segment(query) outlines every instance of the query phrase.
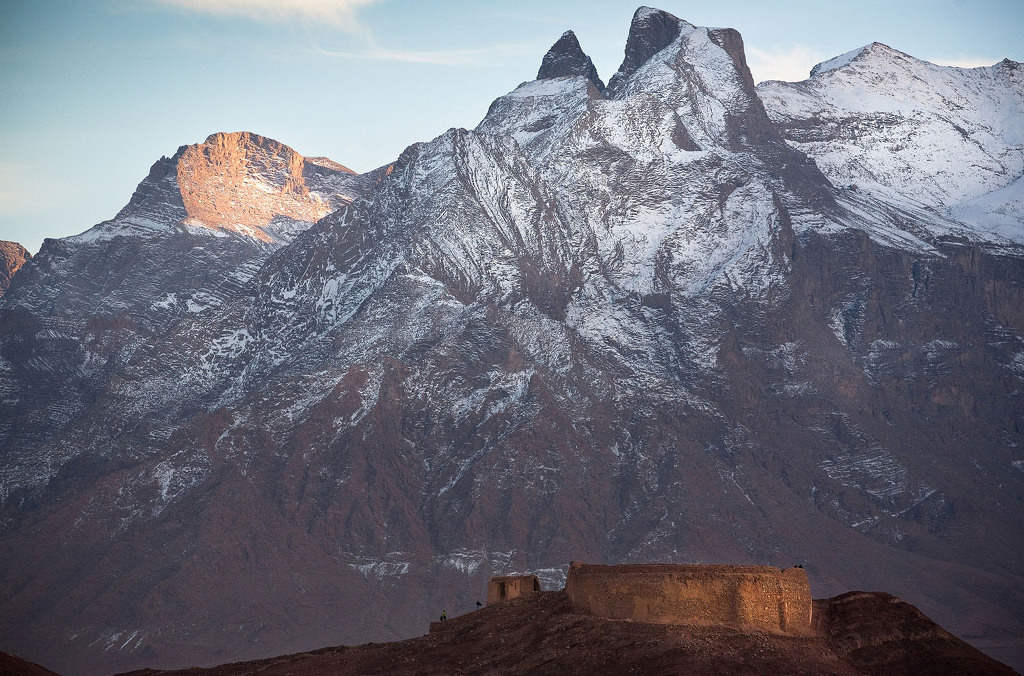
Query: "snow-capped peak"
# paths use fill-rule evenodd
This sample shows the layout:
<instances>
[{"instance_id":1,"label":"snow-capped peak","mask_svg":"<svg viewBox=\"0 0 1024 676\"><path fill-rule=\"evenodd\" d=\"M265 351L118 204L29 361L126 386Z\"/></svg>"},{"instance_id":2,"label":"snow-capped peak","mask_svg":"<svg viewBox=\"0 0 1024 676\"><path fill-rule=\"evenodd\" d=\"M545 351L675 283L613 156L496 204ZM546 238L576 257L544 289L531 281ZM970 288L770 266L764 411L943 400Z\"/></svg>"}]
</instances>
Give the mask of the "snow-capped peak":
<instances>
[{"instance_id":1,"label":"snow-capped peak","mask_svg":"<svg viewBox=\"0 0 1024 676\"><path fill-rule=\"evenodd\" d=\"M835 185L857 186L859 195L871 194L894 203L912 204L956 219L967 229L958 234L989 241L1024 241L1024 195L1019 178L1024 168L1024 86L1013 74L1012 62L971 69L936 65L876 42L816 65L809 79L796 83L764 82L756 90L774 122L783 126L790 144L809 154Z\"/></svg>"},{"instance_id":2,"label":"snow-capped peak","mask_svg":"<svg viewBox=\"0 0 1024 676\"><path fill-rule=\"evenodd\" d=\"M862 54L865 50L869 49L870 45L866 45L817 64L810 70L810 77L814 77L826 72L834 70L846 65L854 59Z\"/></svg>"},{"instance_id":3,"label":"snow-capped peak","mask_svg":"<svg viewBox=\"0 0 1024 676\"><path fill-rule=\"evenodd\" d=\"M879 67L888 70L898 68L914 70L918 68L923 64L934 65L905 53L879 42L874 42L864 46L815 65L809 74L812 78L823 74L841 69L851 64Z\"/></svg>"}]
</instances>

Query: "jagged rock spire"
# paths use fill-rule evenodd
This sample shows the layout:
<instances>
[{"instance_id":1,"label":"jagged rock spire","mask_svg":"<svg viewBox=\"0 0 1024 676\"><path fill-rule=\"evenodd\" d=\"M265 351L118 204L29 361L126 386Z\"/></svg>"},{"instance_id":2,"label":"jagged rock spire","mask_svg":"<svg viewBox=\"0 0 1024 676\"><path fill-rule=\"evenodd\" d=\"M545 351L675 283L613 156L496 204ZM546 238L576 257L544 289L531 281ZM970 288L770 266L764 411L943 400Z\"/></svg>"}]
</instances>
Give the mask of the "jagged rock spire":
<instances>
[{"instance_id":1,"label":"jagged rock spire","mask_svg":"<svg viewBox=\"0 0 1024 676\"><path fill-rule=\"evenodd\" d=\"M624 59L619 69L609 81L608 90L613 92L649 59L674 41L680 34L682 20L667 12L641 5L634 13L625 49Z\"/></svg>"},{"instance_id":2,"label":"jagged rock spire","mask_svg":"<svg viewBox=\"0 0 1024 676\"><path fill-rule=\"evenodd\" d=\"M599 76L591 58L584 53L573 31L569 30L564 33L545 55L536 79L547 79L570 76L582 76L591 81L600 92L604 92L605 86Z\"/></svg>"}]
</instances>

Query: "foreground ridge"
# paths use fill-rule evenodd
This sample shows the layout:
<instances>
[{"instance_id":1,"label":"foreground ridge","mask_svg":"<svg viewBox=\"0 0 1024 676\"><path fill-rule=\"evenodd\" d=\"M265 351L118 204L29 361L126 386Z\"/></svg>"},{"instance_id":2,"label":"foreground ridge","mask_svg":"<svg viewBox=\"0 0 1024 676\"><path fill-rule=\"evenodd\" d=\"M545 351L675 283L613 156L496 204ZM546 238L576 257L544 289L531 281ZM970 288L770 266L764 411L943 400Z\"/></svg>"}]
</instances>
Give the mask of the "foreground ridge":
<instances>
[{"instance_id":1,"label":"foreground ridge","mask_svg":"<svg viewBox=\"0 0 1024 676\"><path fill-rule=\"evenodd\" d=\"M958 673L1010 675L1015 672L946 632L914 607L893 596L877 592L853 592L813 602L814 622L796 634L696 621L627 620L580 608L580 597L632 606L634 615L656 597L629 587L658 577L663 582L672 577L683 596L708 609L729 600L704 595L717 583L720 591L741 578L756 582L743 591L747 601L766 596L761 584L768 579L807 579L802 568L780 569L762 566L723 566L649 565L596 566L572 563L566 590L556 592L534 590L533 575L495 577L491 585L513 585L517 592L508 598L490 600L486 608L431 625L427 636L394 643L331 648L251 662L164 672L141 670L132 674L205 674L223 676L258 672L262 674L447 674L454 673L611 674L628 673L749 674L871 674L890 673L945 674ZM810 620L811 601L808 593L806 609Z\"/></svg>"}]
</instances>

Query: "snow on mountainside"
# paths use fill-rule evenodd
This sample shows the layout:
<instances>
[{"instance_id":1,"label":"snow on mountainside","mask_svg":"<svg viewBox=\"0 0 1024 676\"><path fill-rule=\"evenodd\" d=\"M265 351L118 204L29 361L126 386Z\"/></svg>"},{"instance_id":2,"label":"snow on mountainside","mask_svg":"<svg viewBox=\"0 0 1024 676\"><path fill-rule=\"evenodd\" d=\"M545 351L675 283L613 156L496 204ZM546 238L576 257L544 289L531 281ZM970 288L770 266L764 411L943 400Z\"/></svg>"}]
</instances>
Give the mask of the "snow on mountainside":
<instances>
[{"instance_id":1,"label":"snow on mountainside","mask_svg":"<svg viewBox=\"0 0 1024 676\"><path fill-rule=\"evenodd\" d=\"M356 199L375 185L384 170L358 175L326 158L305 158L279 142L251 133L211 134L204 143L181 147L173 157L158 160L119 215L81 234L58 240L46 239L39 253L20 270L0 304L0 390L8 414L0 420L0 436L10 449L1 492L7 494L13 486L48 481L78 450L53 447L35 455L28 449L77 420L135 353L192 317L209 318L240 295L272 252L333 210ZM24 426L16 423L22 415L33 422Z\"/></svg>"},{"instance_id":2,"label":"snow on mountainside","mask_svg":"<svg viewBox=\"0 0 1024 676\"><path fill-rule=\"evenodd\" d=\"M958 222L931 228L937 235L949 230L979 240L1024 242L1024 67L1008 59L989 67L968 69L940 66L919 60L877 42L815 66L809 79L798 83L763 82L757 90L773 120L782 128L790 144L811 156L836 186L866 192L888 202L928 209Z\"/></svg>"},{"instance_id":3,"label":"snow on mountainside","mask_svg":"<svg viewBox=\"0 0 1024 676\"><path fill-rule=\"evenodd\" d=\"M96 312L112 316L125 312L148 329L164 327L183 315L199 313L219 305L245 285L270 253L327 214L361 196L377 182L382 170L359 175L326 158L305 158L277 141L246 132L211 134L204 143L180 147L173 157L157 160L128 203L115 217L73 237L45 241L36 262L23 271L24 284L16 285L5 301L12 307L49 308L44 314L75 316ZM99 269L118 271L98 278ZM95 273L84 272L89 267L99 268Z\"/></svg>"},{"instance_id":4,"label":"snow on mountainside","mask_svg":"<svg viewBox=\"0 0 1024 676\"><path fill-rule=\"evenodd\" d=\"M942 235L972 231L927 203L909 202L885 185L840 191L812 159L819 146L794 140L799 123L774 122L753 85L738 32L697 27L659 10L639 8L629 29L622 66L605 87L571 31L542 60L538 78L497 99L475 130L455 129L406 149L394 164L367 176L321 175L267 140L221 138L156 165L123 212L92 236L51 242L19 274L0 307L0 647L92 672L230 659L418 634L439 609L472 602L488 575L533 569L559 584L568 560L805 563L816 595L868 586L898 593L962 635L996 641L1024 635L1020 550L1024 368L1024 250L1005 239L998 248ZM272 226L328 207L339 207L279 246ZM862 56L815 78L838 78ZM837 136L853 150L871 136ZM935 167L913 168L925 183Z\"/></svg>"},{"instance_id":5,"label":"snow on mountainside","mask_svg":"<svg viewBox=\"0 0 1024 676\"><path fill-rule=\"evenodd\" d=\"M695 296L729 276L729 264L746 260L746 270L757 270L753 286L771 287L769 270L786 262L751 262L769 252L781 220L771 195L803 180L818 173L778 137L756 138L764 145L750 148L758 126L768 126L745 65L738 67L734 31L700 28L658 12L646 12L635 20L622 69L613 78L607 99L583 76L544 78L526 83L494 103L476 131L510 136L518 142L568 212L580 220L576 240L597 239L596 261L591 265L619 291L649 294L676 290ZM797 171L776 177L769 170L788 160ZM783 196L795 206L807 200L800 191ZM736 268L731 281L743 285L745 273ZM763 232L746 226L762 220L766 227ZM817 174L819 195L826 183Z\"/></svg>"}]
</instances>

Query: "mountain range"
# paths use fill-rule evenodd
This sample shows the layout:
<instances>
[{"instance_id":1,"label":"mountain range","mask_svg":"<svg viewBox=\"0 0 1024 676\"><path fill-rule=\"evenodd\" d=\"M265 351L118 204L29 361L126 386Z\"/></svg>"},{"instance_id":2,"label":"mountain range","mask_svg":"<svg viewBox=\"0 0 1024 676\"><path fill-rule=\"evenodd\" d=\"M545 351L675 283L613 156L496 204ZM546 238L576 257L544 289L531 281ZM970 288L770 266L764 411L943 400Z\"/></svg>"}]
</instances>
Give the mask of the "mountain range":
<instances>
[{"instance_id":1,"label":"mountain range","mask_svg":"<svg viewBox=\"0 0 1024 676\"><path fill-rule=\"evenodd\" d=\"M876 43L818 65L806 81L753 83L737 31L701 27L644 6L632 18L621 68L605 84L570 31L544 57L537 77L496 100L475 130L455 129L406 149L394 163L363 175L251 133L218 134L157 161L120 214L75 237L46 241L34 257L11 245L0 250L12 271L0 304L0 648L60 671L76 673L220 663L318 647L413 637L442 610L470 610L491 575L535 571L548 589L563 585L568 561L802 564L818 598L860 588L896 593L975 646L1020 669L1024 663L1024 196L1024 71L1013 61L973 70L936 66Z\"/></svg>"}]
</instances>

